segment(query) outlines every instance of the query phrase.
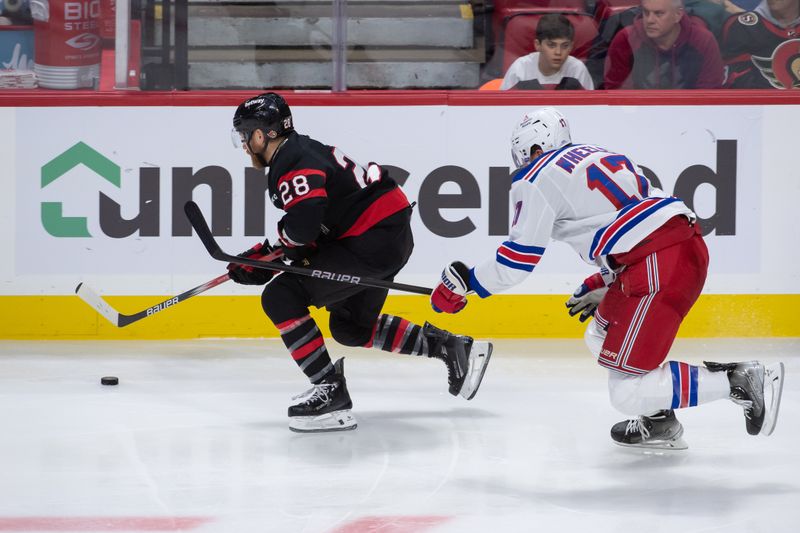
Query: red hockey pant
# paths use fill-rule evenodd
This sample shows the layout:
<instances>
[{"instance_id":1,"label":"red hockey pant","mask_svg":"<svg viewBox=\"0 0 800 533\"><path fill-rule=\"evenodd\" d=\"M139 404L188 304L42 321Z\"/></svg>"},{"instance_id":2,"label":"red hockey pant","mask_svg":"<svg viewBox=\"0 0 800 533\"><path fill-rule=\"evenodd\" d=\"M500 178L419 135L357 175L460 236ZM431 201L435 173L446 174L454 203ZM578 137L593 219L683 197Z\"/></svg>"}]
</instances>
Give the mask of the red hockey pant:
<instances>
[{"instance_id":1,"label":"red hockey pant","mask_svg":"<svg viewBox=\"0 0 800 533\"><path fill-rule=\"evenodd\" d=\"M611 285L595 316L599 326L604 327L607 333L598 361L604 367L630 375L641 375L658 367L666 358L682 321L701 293L706 278L708 265L708 251L698 228L690 225L684 217L677 217L651 235L644 249L635 249L628 253L613 257L625 268Z\"/></svg>"}]
</instances>

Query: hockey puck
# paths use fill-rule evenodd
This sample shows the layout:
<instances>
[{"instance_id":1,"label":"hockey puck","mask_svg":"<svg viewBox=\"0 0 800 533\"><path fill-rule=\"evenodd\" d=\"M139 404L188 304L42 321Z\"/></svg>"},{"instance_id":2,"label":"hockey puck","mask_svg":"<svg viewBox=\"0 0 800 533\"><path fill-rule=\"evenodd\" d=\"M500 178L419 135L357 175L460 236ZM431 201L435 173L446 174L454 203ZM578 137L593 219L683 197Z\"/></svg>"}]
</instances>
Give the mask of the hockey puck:
<instances>
[{"instance_id":1,"label":"hockey puck","mask_svg":"<svg viewBox=\"0 0 800 533\"><path fill-rule=\"evenodd\" d=\"M118 385L119 381L118 377L112 376L101 377L101 384L104 385Z\"/></svg>"}]
</instances>

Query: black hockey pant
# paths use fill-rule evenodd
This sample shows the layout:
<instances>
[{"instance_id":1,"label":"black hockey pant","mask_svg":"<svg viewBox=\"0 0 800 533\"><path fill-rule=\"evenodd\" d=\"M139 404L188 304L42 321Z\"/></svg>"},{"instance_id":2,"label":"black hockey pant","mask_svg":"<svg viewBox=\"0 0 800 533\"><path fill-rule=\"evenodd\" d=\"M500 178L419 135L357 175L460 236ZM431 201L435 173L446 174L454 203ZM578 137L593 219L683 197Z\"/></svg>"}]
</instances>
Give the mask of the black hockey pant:
<instances>
[{"instance_id":1,"label":"black hockey pant","mask_svg":"<svg viewBox=\"0 0 800 533\"><path fill-rule=\"evenodd\" d=\"M388 290L284 273L275 277L266 287L262 295L262 308L278 329L293 358L313 383L317 383L334 369L320 331L309 313L309 307L326 308L330 314L329 328L334 339L345 346L373 346L386 350L421 355L425 350L420 327L397 317L380 315ZM410 225L411 209L409 208L387 218L363 234L321 245L316 254L309 259L308 267L337 273L391 280L407 262L413 249L413 237Z\"/></svg>"}]
</instances>

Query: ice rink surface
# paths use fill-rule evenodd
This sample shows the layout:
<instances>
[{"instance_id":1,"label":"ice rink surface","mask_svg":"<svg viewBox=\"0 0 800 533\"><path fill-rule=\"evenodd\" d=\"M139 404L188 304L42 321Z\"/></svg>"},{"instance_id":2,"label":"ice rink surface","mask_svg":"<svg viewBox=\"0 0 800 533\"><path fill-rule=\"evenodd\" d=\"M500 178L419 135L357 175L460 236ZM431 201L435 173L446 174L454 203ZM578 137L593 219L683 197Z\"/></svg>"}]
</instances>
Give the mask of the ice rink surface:
<instances>
[{"instance_id":1,"label":"ice rink surface","mask_svg":"<svg viewBox=\"0 0 800 533\"><path fill-rule=\"evenodd\" d=\"M679 412L689 450L651 456L614 445L609 438L610 425L622 419L607 403L606 372L595 363L580 340L498 340L480 393L470 402L447 395L446 369L440 361L328 344L334 356L347 355L345 370L359 425L355 431L321 434L298 434L288 431L286 413L291 397L309 386L278 340L217 340L180 342L0 342L0 531L125 531L398 533L605 532L797 532L800 520L800 339L678 340L670 358L690 362L758 359L787 364L781 416L771 438L747 436L741 408L726 400ZM118 387L101 386L101 376L119 376Z\"/></svg>"}]
</instances>

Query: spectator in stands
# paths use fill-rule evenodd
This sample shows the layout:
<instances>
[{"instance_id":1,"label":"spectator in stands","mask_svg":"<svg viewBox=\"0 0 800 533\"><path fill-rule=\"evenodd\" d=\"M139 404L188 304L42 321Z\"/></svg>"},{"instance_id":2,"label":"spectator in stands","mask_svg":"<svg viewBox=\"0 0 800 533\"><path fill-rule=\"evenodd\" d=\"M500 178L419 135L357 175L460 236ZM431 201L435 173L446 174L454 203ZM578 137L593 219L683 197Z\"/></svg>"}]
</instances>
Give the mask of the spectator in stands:
<instances>
[{"instance_id":1,"label":"spectator in stands","mask_svg":"<svg viewBox=\"0 0 800 533\"><path fill-rule=\"evenodd\" d=\"M800 88L800 62L797 58L800 54L800 0L762 0L755 10L732 17L728 20L722 32L721 47L726 66L725 86L732 88L772 88L785 89Z\"/></svg>"},{"instance_id":2,"label":"spectator in stands","mask_svg":"<svg viewBox=\"0 0 800 533\"><path fill-rule=\"evenodd\" d=\"M574 42L574 28L569 20L563 14L553 13L542 16L536 27L535 52L517 58L508 69L500 87L501 90L516 89L594 89L594 84L585 65L578 59L570 55Z\"/></svg>"},{"instance_id":3,"label":"spectator in stands","mask_svg":"<svg viewBox=\"0 0 800 533\"><path fill-rule=\"evenodd\" d=\"M684 12L682 0L641 0L641 15L635 19L633 24L621 30L612 40L605 62L604 84L606 89L685 89L718 88L722 86L723 76L723 65L718 45L713 35L701 21L691 18Z\"/></svg>"}]
</instances>

